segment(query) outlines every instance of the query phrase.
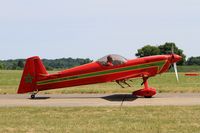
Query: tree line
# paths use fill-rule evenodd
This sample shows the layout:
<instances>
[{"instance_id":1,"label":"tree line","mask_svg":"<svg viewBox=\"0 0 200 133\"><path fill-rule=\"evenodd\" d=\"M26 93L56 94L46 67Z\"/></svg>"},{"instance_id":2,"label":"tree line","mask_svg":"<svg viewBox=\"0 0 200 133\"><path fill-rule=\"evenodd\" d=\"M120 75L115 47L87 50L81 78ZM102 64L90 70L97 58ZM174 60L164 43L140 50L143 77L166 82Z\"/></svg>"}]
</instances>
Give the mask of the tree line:
<instances>
[{"instance_id":1,"label":"tree line","mask_svg":"<svg viewBox=\"0 0 200 133\"><path fill-rule=\"evenodd\" d=\"M47 70L56 70L70 68L81 65L86 64L91 62L93 61L87 58L86 59L78 58L75 59L71 58L62 58L60 59L42 59L42 61L45 66ZM25 59L17 59L13 60L0 60L0 69L11 70L22 70L24 67L25 63Z\"/></svg>"},{"instance_id":2,"label":"tree line","mask_svg":"<svg viewBox=\"0 0 200 133\"><path fill-rule=\"evenodd\" d=\"M186 55L185 55L183 50L178 48L175 43L171 43L167 42L167 43L158 46L152 45L147 45L137 50L137 52L135 55L140 58L141 57L149 56L154 55L171 54L172 52L172 47L174 48L173 52L183 57L182 61L178 62L178 65L200 65L200 56L196 57L191 57L186 60ZM71 68L77 66L85 64L92 62L92 60L88 58L86 59L79 58L75 59L71 58L62 58L60 59L44 59L42 60L47 70L55 70ZM11 70L21 70L24 68L25 60L26 59L17 59L13 60L0 60L0 69Z\"/></svg>"},{"instance_id":3,"label":"tree line","mask_svg":"<svg viewBox=\"0 0 200 133\"><path fill-rule=\"evenodd\" d=\"M174 53L179 55L182 56L182 60L177 63L179 65L200 65L200 56L196 57L189 57L186 61L186 55L185 55L183 50L178 48L175 43L171 42L167 42L164 44L156 46L152 45L147 45L137 50L137 53L135 55L138 57L142 57L155 55L172 54L172 52L174 52ZM173 48L173 51L172 50Z\"/></svg>"}]
</instances>

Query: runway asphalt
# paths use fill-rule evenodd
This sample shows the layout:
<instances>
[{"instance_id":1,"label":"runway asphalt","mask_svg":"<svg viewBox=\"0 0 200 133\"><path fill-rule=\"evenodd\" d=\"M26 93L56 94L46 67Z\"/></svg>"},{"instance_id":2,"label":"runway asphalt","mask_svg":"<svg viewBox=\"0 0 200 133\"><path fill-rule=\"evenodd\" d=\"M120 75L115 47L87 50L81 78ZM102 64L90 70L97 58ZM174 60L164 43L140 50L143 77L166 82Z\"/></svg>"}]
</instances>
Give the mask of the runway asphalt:
<instances>
[{"instance_id":1,"label":"runway asphalt","mask_svg":"<svg viewBox=\"0 0 200 133\"><path fill-rule=\"evenodd\" d=\"M159 94L158 94L152 98L133 97L132 95L128 94L40 94L36 95L36 99L30 99L30 95L26 94L27 95L19 95L15 94L11 95L0 95L0 107L20 107L24 106L37 107L79 107L88 106L92 107L107 106L156 106L187 106L200 105L200 93L161 93Z\"/></svg>"}]
</instances>

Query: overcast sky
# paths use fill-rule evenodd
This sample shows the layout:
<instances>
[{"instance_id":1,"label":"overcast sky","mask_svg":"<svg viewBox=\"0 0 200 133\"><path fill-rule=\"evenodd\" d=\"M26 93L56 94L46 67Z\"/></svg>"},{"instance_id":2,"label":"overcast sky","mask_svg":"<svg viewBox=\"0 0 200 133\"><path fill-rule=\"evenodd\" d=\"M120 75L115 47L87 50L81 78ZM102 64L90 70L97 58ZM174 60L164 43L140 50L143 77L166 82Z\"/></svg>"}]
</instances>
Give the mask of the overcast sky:
<instances>
[{"instance_id":1,"label":"overcast sky","mask_svg":"<svg viewBox=\"0 0 200 133\"><path fill-rule=\"evenodd\" d=\"M147 44L156 45L164 44L166 42L175 42L179 48L183 49L187 56L200 56L200 0L31 0L0 0L0 44L1 48L0 55L0 59L22 58L26 58L30 56L38 55L42 58L50 58L52 59L66 57L76 57L96 59L111 53L120 54L128 58L135 58L134 55L138 49Z\"/></svg>"}]
</instances>

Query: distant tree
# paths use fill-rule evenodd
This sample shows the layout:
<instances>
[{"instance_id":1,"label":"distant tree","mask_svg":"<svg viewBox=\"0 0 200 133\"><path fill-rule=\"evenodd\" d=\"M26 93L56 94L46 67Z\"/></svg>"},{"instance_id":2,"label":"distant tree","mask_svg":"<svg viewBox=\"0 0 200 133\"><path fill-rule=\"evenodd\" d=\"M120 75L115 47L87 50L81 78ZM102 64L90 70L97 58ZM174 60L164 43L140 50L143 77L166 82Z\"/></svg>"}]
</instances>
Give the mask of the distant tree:
<instances>
[{"instance_id":1,"label":"distant tree","mask_svg":"<svg viewBox=\"0 0 200 133\"><path fill-rule=\"evenodd\" d=\"M0 61L0 69L3 69L3 65Z\"/></svg>"},{"instance_id":2,"label":"distant tree","mask_svg":"<svg viewBox=\"0 0 200 133\"><path fill-rule=\"evenodd\" d=\"M145 46L140 49L138 49L138 53L134 54L138 57L142 57L154 55L159 55L160 53L160 49L158 47L149 45L147 45Z\"/></svg>"},{"instance_id":3,"label":"distant tree","mask_svg":"<svg viewBox=\"0 0 200 133\"><path fill-rule=\"evenodd\" d=\"M44 59L42 60L47 70L60 69L70 68L73 67L85 64L93 61L89 59L76 58L78 59L68 58L62 58L60 59ZM8 60L0 61L3 65L3 69L12 70L16 70L20 69L20 70L24 68L24 64L25 60L23 59L17 59L15 60ZM0 66L0 69L2 69L2 66Z\"/></svg>"},{"instance_id":4,"label":"distant tree","mask_svg":"<svg viewBox=\"0 0 200 133\"><path fill-rule=\"evenodd\" d=\"M157 46L159 47L148 45L145 46L140 49L138 49L138 53L136 53L136 56L139 57L143 57L147 56L156 55L171 54L172 52L172 47L174 47L174 53L179 55L182 56L183 59L179 62L176 64L181 65L183 65L186 61L186 57L183 53L183 50L179 49L175 44L175 43L168 42L163 45Z\"/></svg>"},{"instance_id":5,"label":"distant tree","mask_svg":"<svg viewBox=\"0 0 200 133\"><path fill-rule=\"evenodd\" d=\"M24 65L23 60L19 60L17 66L17 67L22 68L24 68Z\"/></svg>"},{"instance_id":6,"label":"distant tree","mask_svg":"<svg viewBox=\"0 0 200 133\"><path fill-rule=\"evenodd\" d=\"M12 66L13 67L10 69L15 70L17 69L17 63L13 63Z\"/></svg>"},{"instance_id":7,"label":"distant tree","mask_svg":"<svg viewBox=\"0 0 200 133\"><path fill-rule=\"evenodd\" d=\"M48 66L46 66L46 70L49 71L55 70L51 67L49 66Z\"/></svg>"},{"instance_id":8,"label":"distant tree","mask_svg":"<svg viewBox=\"0 0 200 133\"><path fill-rule=\"evenodd\" d=\"M172 47L174 47L174 53L180 55L182 58L183 59L176 64L180 65L184 65L186 61L186 56L187 55L183 54L183 50L179 49L176 45L175 43L171 42L167 42L163 45L160 45L158 48L160 49L160 53L161 55L164 54L171 54L172 52Z\"/></svg>"},{"instance_id":9,"label":"distant tree","mask_svg":"<svg viewBox=\"0 0 200 133\"><path fill-rule=\"evenodd\" d=\"M186 61L186 65L200 65L200 56L198 57L192 57L188 58L187 63Z\"/></svg>"}]
</instances>

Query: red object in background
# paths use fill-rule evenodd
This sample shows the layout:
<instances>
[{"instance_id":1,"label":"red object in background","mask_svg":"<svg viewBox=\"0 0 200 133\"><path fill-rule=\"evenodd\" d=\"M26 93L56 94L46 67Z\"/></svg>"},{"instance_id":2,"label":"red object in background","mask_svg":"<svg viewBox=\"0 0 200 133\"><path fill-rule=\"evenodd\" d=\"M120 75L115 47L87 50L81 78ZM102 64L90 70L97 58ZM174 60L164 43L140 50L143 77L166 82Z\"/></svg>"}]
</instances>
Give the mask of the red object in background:
<instances>
[{"instance_id":1,"label":"red object in background","mask_svg":"<svg viewBox=\"0 0 200 133\"><path fill-rule=\"evenodd\" d=\"M189 73L185 74L185 76L200 76L200 74L194 73Z\"/></svg>"},{"instance_id":2,"label":"red object in background","mask_svg":"<svg viewBox=\"0 0 200 133\"><path fill-rule=\"evenodd\" d=\"M169 70L170 65L177 62L181 60L181 56L174 54L169 55L163 55L151 56L147 57L128 60L118 55L109 55L102 58L95 62L76 67L69 69L53 74L48 74L42 62L38 56L32 57L27 59L24 70L19 87L18 92L19 94L31 92L32 93L31 97L34 98L37 92L46 90L55 89L66 87L78 86L83 85L115 81L123 87L120 83L127 84L125 85L131 86L125 82L131 78L143 78L144 89L133 92L133 95L148 97L151 97L156 94L156 90L148 87L148 81L147 83L148 78L165 72ZM108 59L110 60L108 65Z\"/></svg>"}]
</instances>

